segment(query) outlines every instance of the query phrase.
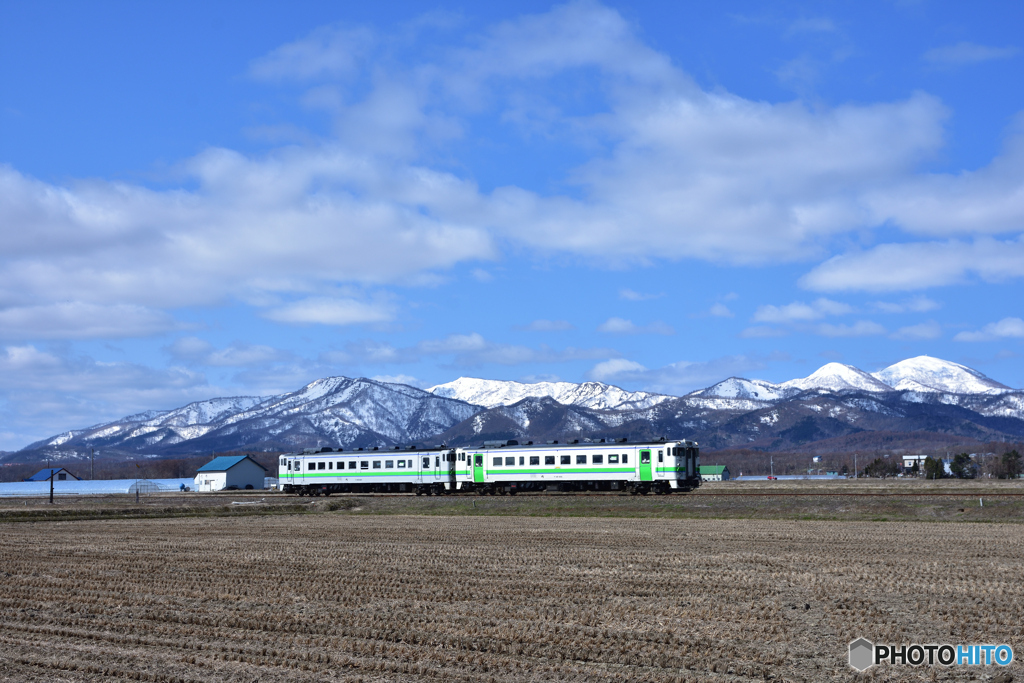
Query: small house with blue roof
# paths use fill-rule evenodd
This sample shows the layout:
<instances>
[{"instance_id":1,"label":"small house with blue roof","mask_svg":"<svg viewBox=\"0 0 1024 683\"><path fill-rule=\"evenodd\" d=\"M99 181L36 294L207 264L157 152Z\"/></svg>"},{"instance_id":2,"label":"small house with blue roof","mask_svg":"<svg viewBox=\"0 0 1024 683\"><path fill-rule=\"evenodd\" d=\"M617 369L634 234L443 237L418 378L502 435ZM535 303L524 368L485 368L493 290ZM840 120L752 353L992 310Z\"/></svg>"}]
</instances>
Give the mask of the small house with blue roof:
<instances>
[{"instance_id":1,"label":"small house with blue roof","mask_svg":"<svg viewBox=\"0 0 1024 683\"><path fill-rule=\"evenodd\" d=\"M218 456L198 469L194 481L194 491L207 492L240 489L263 489L267 470L261 465L247 455L241 456Z\"/></svg>"},{"instance_id":2,"label":"small house with blue roof","mask_svg":"<svg viewBox=\"0 0 1024 683\"><path fill-rule=\"evenodd\" d=\"M31 482L46 481L50 479L52 474L54 481L76 481L81 479L64 468L59 468L45 468L25 480Z\"/></svg>"}]
</instances>

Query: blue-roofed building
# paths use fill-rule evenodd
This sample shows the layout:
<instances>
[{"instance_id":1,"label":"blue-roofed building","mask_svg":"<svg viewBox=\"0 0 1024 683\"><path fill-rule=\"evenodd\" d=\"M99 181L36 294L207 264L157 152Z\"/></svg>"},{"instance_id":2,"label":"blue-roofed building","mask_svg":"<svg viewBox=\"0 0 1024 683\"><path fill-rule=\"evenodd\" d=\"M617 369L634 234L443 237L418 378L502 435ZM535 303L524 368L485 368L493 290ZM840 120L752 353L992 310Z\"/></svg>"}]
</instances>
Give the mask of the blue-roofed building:
<instances>
[{"instance_id":1,"label":"blue-roofed building","mask_svg":"<svg viewBox=\"0 0 1024 683\"><path fill-rule=\"evenodd\" d=\"M247 455L241 456L218 456L198 469L194 482L194 490L202 492L209 492L230 489L263 489L267 470L261 465Z\"/></svg>"},{"instance_id":2,"label":"blue-roofed building","mask_svg":"<svg viewBox=\"0 0 1024 683\"><path fill-rule=\"evenodd\" d=\"M54 481L64 481L81 480L76 476L61 466L60 468L45 468L23 481L31 482L48 481L52 475Z\"/></svg>"}]
</instances>

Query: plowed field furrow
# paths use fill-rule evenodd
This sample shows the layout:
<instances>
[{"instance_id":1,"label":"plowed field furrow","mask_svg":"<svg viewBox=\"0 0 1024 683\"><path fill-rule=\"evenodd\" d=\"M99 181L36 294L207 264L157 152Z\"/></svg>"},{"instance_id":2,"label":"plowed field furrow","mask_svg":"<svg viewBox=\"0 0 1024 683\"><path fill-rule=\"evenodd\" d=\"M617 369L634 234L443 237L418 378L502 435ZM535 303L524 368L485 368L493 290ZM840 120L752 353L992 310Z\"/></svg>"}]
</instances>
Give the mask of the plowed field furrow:
<instances>
[{"instance_id":1,"label":"plowed field furrow","mask_svg":"<svg viewBox=\"0 0 1024 683\"><path fill-rule=\"evenodd\" d=\"M1019 525L725 520L362 516L327 512L320 515L48 522L0 525L0 681L121 680L184 681L561 681L848 680L847 643L859 637L891 643L1010 643L1024 656L1024 536ZM886 680L931 678L931 669L882 666L872 672ZM963 680L995 673L995 668L935 668L935 680Z\"/></svg>"}]
</instances>

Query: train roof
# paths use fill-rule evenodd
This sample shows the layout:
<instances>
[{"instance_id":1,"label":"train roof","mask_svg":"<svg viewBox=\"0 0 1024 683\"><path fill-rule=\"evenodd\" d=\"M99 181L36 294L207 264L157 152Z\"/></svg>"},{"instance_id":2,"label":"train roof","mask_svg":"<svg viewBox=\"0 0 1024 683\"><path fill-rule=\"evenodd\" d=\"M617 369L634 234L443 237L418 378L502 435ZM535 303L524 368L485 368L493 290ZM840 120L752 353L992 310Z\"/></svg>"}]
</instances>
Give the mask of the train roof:
<instances>
[{"instance_id":1,"label":"train roof","mask_svg":"<svg viewBox=\"0 0 1024 683\"><path fill-rule=\"evenodd\" d=\"M606 448L644 446L655 446L678 442L690 447L698 447L697 442L684 439L674 439L662 438L658 440L640 441L629 441L625 439L603 439L596 441L573 440L565 441L550 441L543 443L536 443L529 441L521 443L516 440L498 441L485 441L481 446L458 446L464 450L485 450L505 448L526 449L534 448L538 449L570 447L574 448L585 447L597 447Z\"/></svg>"},{"instance_id":2,"label":"train roof","mask_svg":"<svg viewBox=\"0 0 1024 683\"><path fill-rule=\"evenodd\" d=\"M449 451L454 449L443 444L430 447L420 447L416 446L384 448L378 447L349 449L325 447L321 448L309 448L297 453L284 454L288 456L312 456L326 454L357 455L395 455L409 453Z\"/></svg>"}]
</instances>

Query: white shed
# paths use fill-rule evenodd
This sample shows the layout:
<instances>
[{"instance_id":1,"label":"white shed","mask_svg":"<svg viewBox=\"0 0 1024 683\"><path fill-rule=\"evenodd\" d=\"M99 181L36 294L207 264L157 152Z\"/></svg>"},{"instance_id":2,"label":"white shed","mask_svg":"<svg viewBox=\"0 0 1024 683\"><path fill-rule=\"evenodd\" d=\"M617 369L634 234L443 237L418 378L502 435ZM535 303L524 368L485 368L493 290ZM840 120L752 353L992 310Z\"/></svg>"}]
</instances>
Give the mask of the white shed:
<instances>
[{"instance_id":1,"label":"white shed","mask_svg":"<svg viewBox=\"0 0 1024 683\"><path fill-rule=\"evenodd\" d=\"M194 482L194 490L201 492L219 491L231 488L244 489L263 489L267 470L261 465L247 456L221 456L215 458L198 469Z\"/></svg>"}]
</instances>

